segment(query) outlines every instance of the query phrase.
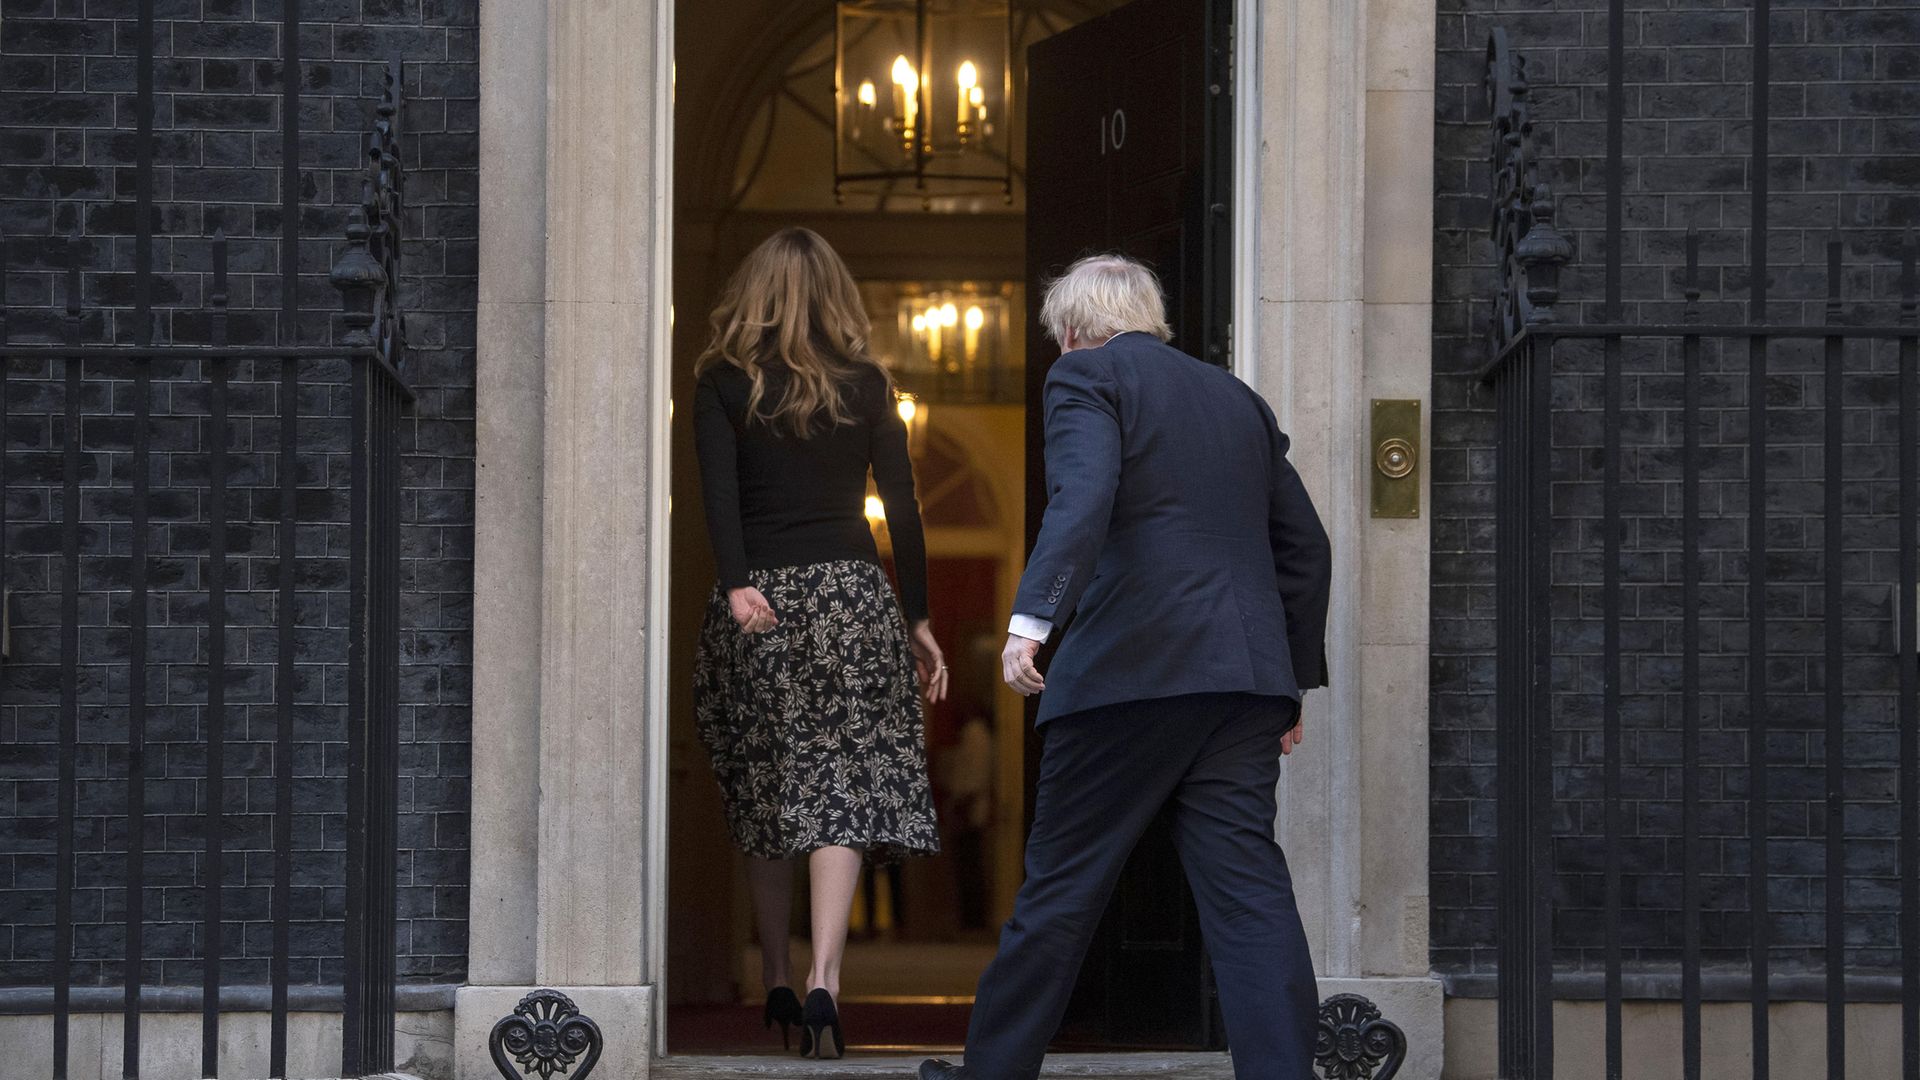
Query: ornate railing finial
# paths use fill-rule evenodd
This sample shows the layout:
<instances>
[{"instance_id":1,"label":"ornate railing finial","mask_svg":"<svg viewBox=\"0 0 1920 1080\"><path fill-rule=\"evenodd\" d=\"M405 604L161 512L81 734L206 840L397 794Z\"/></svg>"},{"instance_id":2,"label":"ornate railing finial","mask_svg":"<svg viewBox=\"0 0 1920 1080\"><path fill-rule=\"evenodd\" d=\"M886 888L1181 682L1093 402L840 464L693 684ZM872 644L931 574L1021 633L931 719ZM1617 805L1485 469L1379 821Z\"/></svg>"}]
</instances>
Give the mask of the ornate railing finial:
<instances>
[{"instance_id":1,"label":"ornate railing finial","mask_svg":"<svg viewBox=\"0 0 1920 1080\"><path fill-rule=\"evenodd\" d=\"M489 1054L504 1080L550 1079L561 1074L572 1080L586 1080L601 1055L605 1039L593 1020L581 1014L569 997L553 989L538 989L524 996L512 1013L495 1023L489 1038Z\"/></svg>"},{"instance_id":2,"label":"ornate railing finial","mask_svg":"<svg viewBox=\"0 0 1920 1080\"><path fill-rule=\"evenodd\" d=\"M1328 1080L1393 1080L1404 1060L1407 1047L1405 1035L1397 1025L1385 1019L1373 1001L1359 994L1337 994L1321 1003L1314 1059L1321 1076Z\"/></svg>"},{"instance_id":3,"label":"ornate railing finial","mask_svg":"<svg viewBox=\"0 0 1920 1080\"><path fill-rule=\"evenodd\" d=\"M369 230L364 209L357 207L352 211L345 231L348 247L331 269L330 282L342 293L342 308L347 329L342 344L355 348L375 343L371 330L375 317L375 304L387 288L389 281L386 271L369 249Z\"/></svg>"},{"instance_id":4,"label":"ornate railing finial","mask_svg":"<svg viewBox=\"0 0 1920 1080\"><path fill-rule=\"evenodd\" d=\"M1549 185L1542 182L1534 185L1527 201L1532 220L1516 242L1513 254L1524 275L1526 325L1539 325L1556 321L1553 309L1559 298L1559 269L1572 258L1572 245L1554 225L1554 206Z\"/></svg>"},{"instance_id":5,"label":"ornate railing finial","mask_svg":"<svg viewBox=\"0 0 1920 1080\"><path fill-rule=\"evenodd\" d=\"M1495 27L1487 46L1485 87L1491 112L1491 233L1501 277L1491 328L1493 356L1500 356L1512 340L1527 327L1555 322L1553 307L1558 302L1560 269L1573 257L1571 242L1554 226L1554 206L1550 187L1538 177L1533 140L1530 93L1524 58L1509 48L1505 30Z\"/></svg>"},{"instance_id":6,"label":"ornate railing finial","mask_svg":"<svg viewBox=\"0 0 1920 1080\"><path fill-rule=\"evenodd\" d=\"M401 61L390 59L384 75L385 86L367 142L361 206L355 209L345 230L348 247L331 269L330 280L342 294L342 306L348 326L347 345L374 346L382 359L394 372L402 371L406 345L404 318L400 303L400 260L404 198L404 172L401 159L400 114L403 97Z\"/></svg>"}]
</instances>

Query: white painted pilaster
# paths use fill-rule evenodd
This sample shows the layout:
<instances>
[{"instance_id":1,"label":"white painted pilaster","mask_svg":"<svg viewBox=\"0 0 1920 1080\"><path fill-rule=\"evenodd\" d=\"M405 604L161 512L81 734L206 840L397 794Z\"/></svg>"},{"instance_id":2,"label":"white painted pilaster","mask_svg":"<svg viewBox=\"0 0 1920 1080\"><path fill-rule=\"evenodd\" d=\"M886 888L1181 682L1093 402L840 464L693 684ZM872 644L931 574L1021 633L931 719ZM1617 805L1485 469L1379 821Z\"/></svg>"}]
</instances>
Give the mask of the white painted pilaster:
<instances>
[{"instance_id":1,"label":"white painted pilaster","mask_svg":"<svg viewBox=\"0 0 1920 1080\"><path fill-rule=\"evenodd\" d=\"M456 999L457 1076L465 1080L495 1075L485 1053L486 1033L533 986L565 991L608 1032L608 1051L595 1074L642 1078L652 1056L665 896L658 796L665 755L652 724L663 700L665 564L666 376L671 0L635 4L527 0L481 9L482 114L479 429L473 821L472 981Z\"/></svg>"},{"instance_id":2,"label":"white painted pilaster","mask_svg":"<svg viewBox=\"0 0 1920 1080\"><path fill-rule=\"evenodd\" d=\"M1294 0L1263 11L1262 70L1287 74L1264 81L1261 132L1260 388L1272 402L1292 440L1292 458L1320 508L1334 545L1336 583L1359 581L1364 568L1364 355L1362 347L1363 268L1365 7L1345 0ZM1360 879L1352 848L1358 833L1358 782L1363 668L1357 631L1359 598L1351 588L1336 588L1327 642L1333 687L1309 695L1305 706L1306 744L1285 763L1280 833L1288 851L1318 971L1325 975L1356 975L1355 938Z\"/></svg>"},{"instance_id":3,"label":"white painted pilaster","mask_svg":"<svg viewBox=\"0 0 1920 1080\"><path fill-rule=\"evenodd\" d=\"M534 920L536 911L542 555L541 535L545 357L545 261L539 255L546 227L546 17L543 3L486 4L480 16L480 204L476 395L475 640L468 978L479 984L526 984L534 978Z\"/></svg>"},{"instance_id":4,"label":"white painted pilaster","mask_svg":"<svg viewBox=\"0 0 1920 1080\"><path fill-rule=\"evenodd\" d=\"M1293 441L1293 457L1323 513L1334 545L1336 586L1328 636L1333 686L1307 697L1305 746L1284 765L1279 831L1293 869L1317 969L1326 987L1369 994L1416 1044L1402 1075L1426 1078L1439 1075L1442 996L1428 974L1427 688L1429 555L1427 518L1375 520L1370 515L1372 398L1430 399L1433 0L1292 0L1262 6L1260 40L1263 77L1260 114L1259 343L1255 382L1273 403Z\"/></svg>"},{"instance_id":5,"label":"white painted pilaster","mask_svg":"<svg viewBox=\"0 0 1920 1080\"><path fill-rule=\"evenodd\" d=\"M664 376L665 358L655 357L657 312L655 242L664 243L655 212L656 187L668 181L656 172L657 102L658 13L654 4L558 3L547 4L545 374L539 832L536 982L558 986L635 986L651 981L649 924L664 896L648 889L652 736L648 721L651 637L650 603L666 581L650 583L649 510L653 500L653 380Z\"/></svg>"}]
</instances>

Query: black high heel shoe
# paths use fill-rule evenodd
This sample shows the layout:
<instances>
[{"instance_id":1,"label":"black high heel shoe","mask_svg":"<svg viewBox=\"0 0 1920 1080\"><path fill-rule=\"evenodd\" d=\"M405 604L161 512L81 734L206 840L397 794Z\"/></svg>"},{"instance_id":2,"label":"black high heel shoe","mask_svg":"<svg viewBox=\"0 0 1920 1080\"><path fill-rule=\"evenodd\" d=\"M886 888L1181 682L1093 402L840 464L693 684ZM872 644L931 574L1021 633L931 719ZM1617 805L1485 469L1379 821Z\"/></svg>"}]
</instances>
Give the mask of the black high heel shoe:
<instances>
[{"instance_id":1,"label":"black high heel shoe","mask_svg":"<svg viewBox=\"0 0 1920 1080\"><path fill-rule=\"evenodd\" d=\"M818 1059L840 1059L845 1051L845 1042L835 1002L831 994L823 988L815 988L806 999L803 1012L801 1057Z\"/></svg>"},{"instance_id":2,"label":"black high heel shoe","mask_svg":"<svg viewBox=\"0 0 1920 1080\"><path fill-rule=\"evenodd\" d=\"M790 1027L804 1023L804 1014L801 1001L792 989L782 986L774 989L768 994L763 1016L765 1028L771 1029L776 1022L780 1025L783 1039L783 1049L791 1049Z\"/></svg>"}]
</instances>

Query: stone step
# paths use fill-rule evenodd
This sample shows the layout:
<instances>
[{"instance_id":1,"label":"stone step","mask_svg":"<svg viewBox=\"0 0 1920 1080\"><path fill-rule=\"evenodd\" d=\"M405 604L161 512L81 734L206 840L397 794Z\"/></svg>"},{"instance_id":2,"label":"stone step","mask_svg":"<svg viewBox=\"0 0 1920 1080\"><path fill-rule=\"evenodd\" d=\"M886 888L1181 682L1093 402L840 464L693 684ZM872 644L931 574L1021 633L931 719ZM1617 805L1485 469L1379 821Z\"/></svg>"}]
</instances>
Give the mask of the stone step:
<instances>
[{"instance_id":1,"label":"stone step","mask_svg":"<svg viewBox=\"0 0 1920 1080\"><path fill-rule=\"evenodd\" d=\"M942 1054L855 1054L838 1061L815 1061L783 1056L711 1056L697 1055L671 1056L654 1062L650 1075L657 1080L912 1080L922 1059ZM1143 1053L1059 1054L1048 1056L1041 1076L1069 1080L1128 1080L1149 1076L1169 1080L1232 1080L1232 1066L1226 1053Z\"/></svg>"}]
</instances>

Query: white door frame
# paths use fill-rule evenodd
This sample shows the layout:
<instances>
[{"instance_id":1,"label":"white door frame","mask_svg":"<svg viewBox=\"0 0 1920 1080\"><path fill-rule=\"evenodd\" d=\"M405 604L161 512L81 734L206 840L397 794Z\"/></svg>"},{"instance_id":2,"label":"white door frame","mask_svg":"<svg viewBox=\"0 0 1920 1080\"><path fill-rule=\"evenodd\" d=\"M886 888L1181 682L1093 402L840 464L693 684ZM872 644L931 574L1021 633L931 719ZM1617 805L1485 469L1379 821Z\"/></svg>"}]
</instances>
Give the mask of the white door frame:
<instances>
[{"instance_id":1,"label":"white door frame","mask_svg":"<svg viewBox=\"0 0 1920 1080\"><path fill-rule=\"evenodd\" d=\"M672 286L674 199L675 0L654 0L654 132L652 169L655 177L650 292L667 302L654 304L650 338L648 529L649 584L647 622L653 633L647 644L646 744L649 750L645 788L648 793L645 880L648 893L647 968L653 983L653 1052L656 1057L666 1053L669 764L670 729L669 690L671 678L670 648L672 437Z\"/></svg>"},{"instance_id":2,"label":"white door frame","mask_svg":"<svg viewBox=\"0 0 1920 1080\"><path fill-rule=\"evenodd\" d=\"M1259 386L1259 293L1261 268L1259 246L1260 145L1261 135L1259 57L1261 0L1235 0L1233 32L1232 211L1231 333L1229 353L1234 374L1249 385Z\"/></svg>"}]
</instances>

